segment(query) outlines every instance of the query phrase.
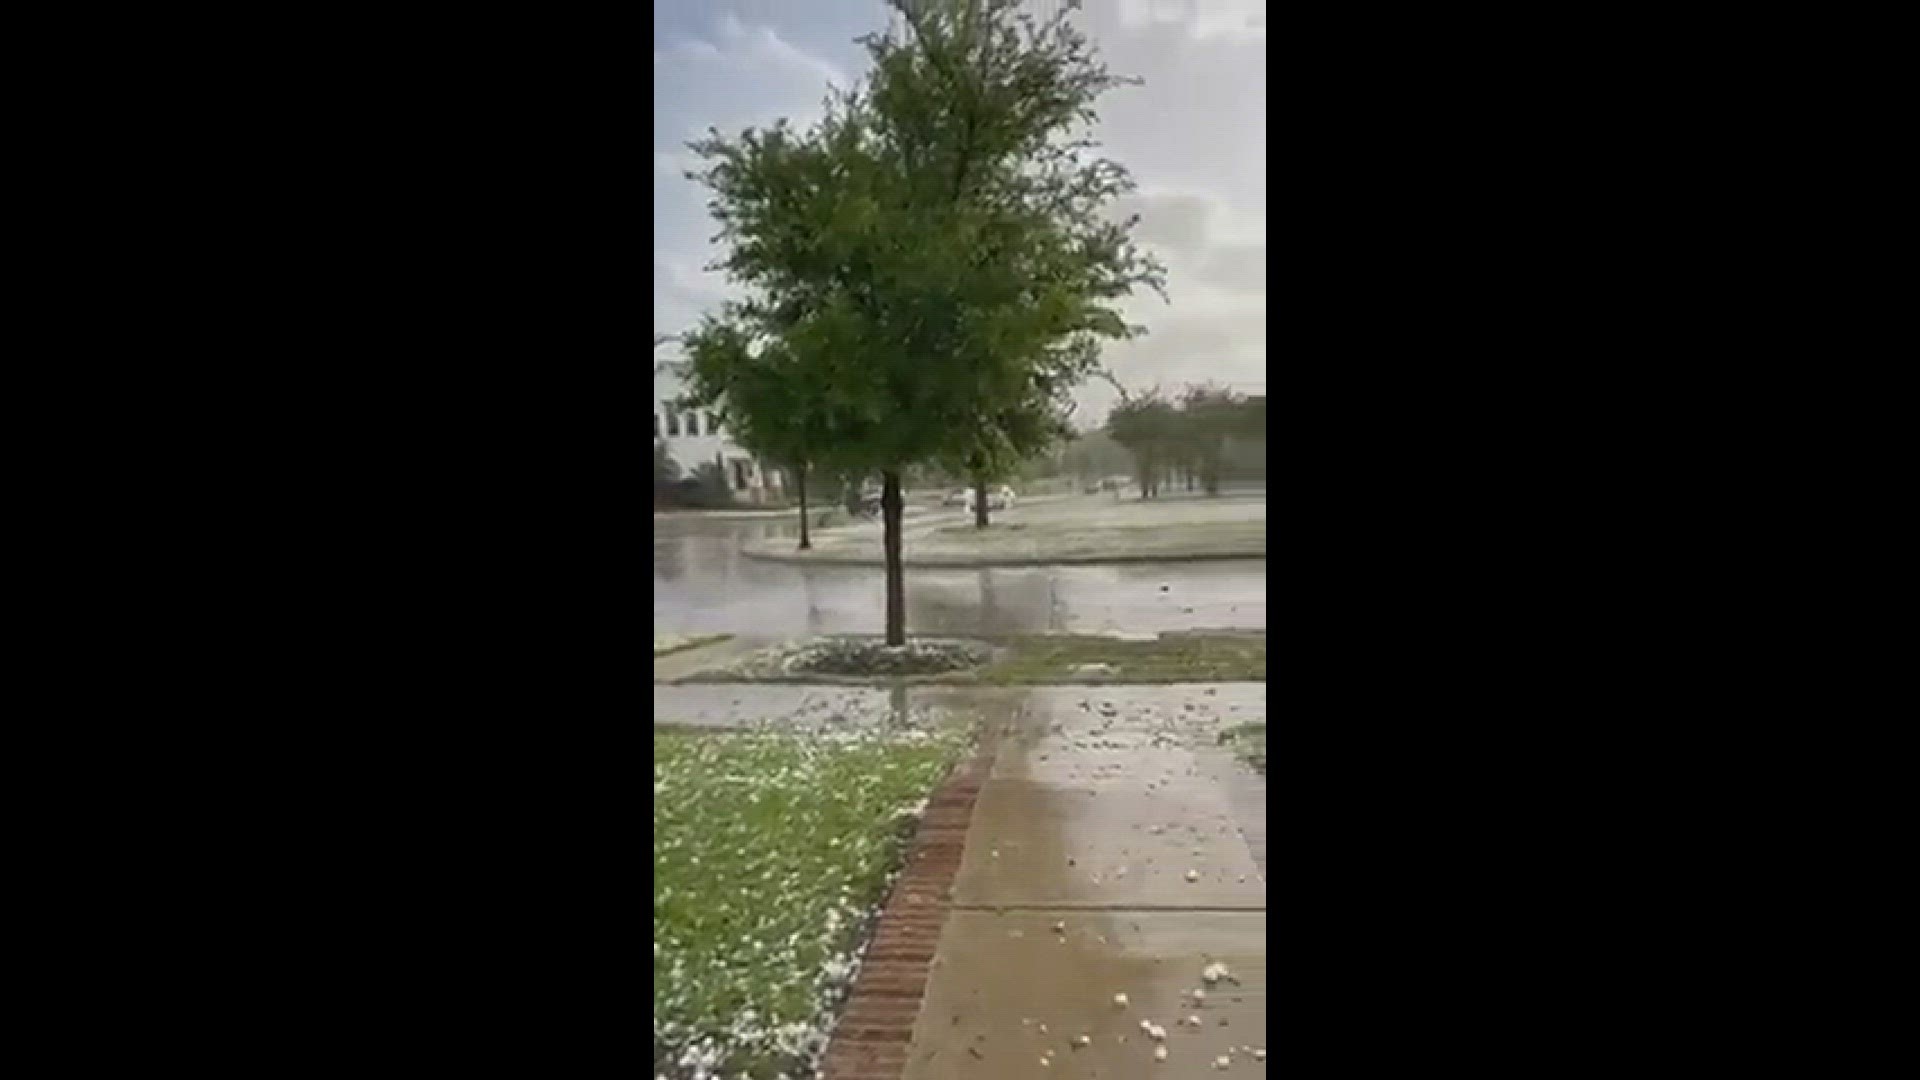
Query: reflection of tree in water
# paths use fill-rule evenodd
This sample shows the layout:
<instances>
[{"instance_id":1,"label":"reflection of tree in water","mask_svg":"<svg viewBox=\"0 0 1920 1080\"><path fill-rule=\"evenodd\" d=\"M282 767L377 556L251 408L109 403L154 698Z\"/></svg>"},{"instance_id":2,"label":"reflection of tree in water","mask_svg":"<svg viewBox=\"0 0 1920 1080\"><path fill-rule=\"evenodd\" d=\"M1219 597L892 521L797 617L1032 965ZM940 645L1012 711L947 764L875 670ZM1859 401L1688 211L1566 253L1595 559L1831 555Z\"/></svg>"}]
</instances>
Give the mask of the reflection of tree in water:
<instances>
[{"instance_id":1,"label":"reflection of tree in water","mask_svg":"<svg viewBox=\"0 0 1920 1080\"><path fill-rule=\"evenodd\" d=\"M902 729L911 725L907 685L897 680L889 690L888 725Z\"/></svg>"},{"instance_id":2,"label":"reflection of tree in water","mask_svg":"<svg viewBox=\"0 0 1920 1080\"><path fill-rule=\"evenodd\" d=\"M961 633L978 633L979 629L977 586L953 586L926 580L927 573L916 574L909 571L906 578L909 631L918 634Z\"/></svg>"},{"instance_id":3,"label":"reflection of tree in water","mask_svg":"<svg viewBox=\"0 0 1920 1080\"><path fill-rule=\"evenodd\" d=\"M971 571L937 570L910 571L907 576L910 628L915 633L990 633L1035 632L1051 628L1059 619L1049 572L1006 568L979 568Z\"/></svg>"},{"instance_id":4,"label":"reflection of tree in water","mask_svg":"<svg viewBox=\"0 0 1920 1080\"><path fill-rule=\"evenodd\" d=\"M796 531L796 526L784 520L676 521L655 525L655 577L667 581L679 581L691 576L721 593L733 590L750 566L740 552L741 544L752 540L790 536Z\"/></svg>"},{"instance_id":5,"label":"reflection of tree in water","mask_svg":"<svg viewBox=\"0 0 1920 1080\"><path fill-rule=\"evenodd\" d=\"M686 542L685 538L656 536L654 540L654 577L667 581L678 581L686 575Z\"/></svg>"},{"instance_id":6,"label":"reflection of tree in water","mask_svg":"<svg viewBox=\"0 0 1920 1080\"><path fill-rule=\"evenodd\" d=\"M814 589L813 575L803 568L800 575L806 607L806 629L809 634L819 634L824 623L817 601Z\"/></svg>"}]
</instances>

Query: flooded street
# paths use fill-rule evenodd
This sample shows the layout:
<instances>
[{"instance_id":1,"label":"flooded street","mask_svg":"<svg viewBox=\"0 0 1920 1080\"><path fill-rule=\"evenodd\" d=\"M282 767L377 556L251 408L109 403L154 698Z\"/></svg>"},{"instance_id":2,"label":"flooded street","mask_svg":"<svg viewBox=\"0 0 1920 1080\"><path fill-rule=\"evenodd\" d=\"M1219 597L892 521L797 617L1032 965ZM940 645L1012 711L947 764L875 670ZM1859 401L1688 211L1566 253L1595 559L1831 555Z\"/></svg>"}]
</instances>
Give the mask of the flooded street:
<instances>
[{"instance_id":1,"label":"flooded street","mask_svg":"<svg viewBox=\"0 0 1920 1080\"><path fill-rule=\"evenodd\" d=\"M1201 627L1266 628L1265 560L1230 561L1087 566L906 569L907 626L911 633L1150 632ZM883 627L884 575L878 567L804 565L749 559L738 550L744 540L798 535L792 517L715 519L688 516L654 518L654 629L656 633L730 632L785 636L820 633L879 633Z\"/></svg>"}]
</instances>

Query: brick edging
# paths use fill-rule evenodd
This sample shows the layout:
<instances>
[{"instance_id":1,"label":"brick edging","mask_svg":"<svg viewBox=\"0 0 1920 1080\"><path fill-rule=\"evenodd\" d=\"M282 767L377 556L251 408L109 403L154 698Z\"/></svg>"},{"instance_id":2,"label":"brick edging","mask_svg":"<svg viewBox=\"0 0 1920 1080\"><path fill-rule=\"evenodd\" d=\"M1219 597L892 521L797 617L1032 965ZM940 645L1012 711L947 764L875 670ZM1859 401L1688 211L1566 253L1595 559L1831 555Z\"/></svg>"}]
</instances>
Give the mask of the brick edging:
<instances>
[{"instance_id":1,"label":"brick edging","mask_svg":"<svg viewBox=\"0 0 1920 1080\"><path fill-rule=\"evenodd\" d=\"M905 1068L910 1040L931 974L931 964L951 905L952 887L960 867L973 810L996 753L1000 735L999 726L990 724L972 758L956 769L928 800L906 861L879 916L859 972L823 1057L820 1080L897 1080Z\"/></svg>"}]
</instances>

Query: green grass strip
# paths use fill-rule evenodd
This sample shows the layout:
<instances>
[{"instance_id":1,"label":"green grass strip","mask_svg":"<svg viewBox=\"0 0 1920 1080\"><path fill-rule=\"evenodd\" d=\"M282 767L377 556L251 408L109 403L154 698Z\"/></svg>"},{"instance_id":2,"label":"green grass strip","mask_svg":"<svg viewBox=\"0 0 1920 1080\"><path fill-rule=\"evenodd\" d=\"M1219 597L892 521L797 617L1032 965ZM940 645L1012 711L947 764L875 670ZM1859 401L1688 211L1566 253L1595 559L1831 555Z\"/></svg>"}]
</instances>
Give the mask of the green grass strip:
<instances>
[{"instance_id":1,"label":"green grass strip","mask_svg":"<svg viewBox=\"0 0 1920 1080\"><path fill-rule=\"evenodd\" d=\"M769 1080L783 1072L796 1076L822 1047L852 970L851 953L901 860L912 819L906 812L923 801L966 749L965 732L832 739L760 732L698 732L656 729L654 740L654 1073L674 1078L706 1073Z\"/></svg>"}]
</instances>

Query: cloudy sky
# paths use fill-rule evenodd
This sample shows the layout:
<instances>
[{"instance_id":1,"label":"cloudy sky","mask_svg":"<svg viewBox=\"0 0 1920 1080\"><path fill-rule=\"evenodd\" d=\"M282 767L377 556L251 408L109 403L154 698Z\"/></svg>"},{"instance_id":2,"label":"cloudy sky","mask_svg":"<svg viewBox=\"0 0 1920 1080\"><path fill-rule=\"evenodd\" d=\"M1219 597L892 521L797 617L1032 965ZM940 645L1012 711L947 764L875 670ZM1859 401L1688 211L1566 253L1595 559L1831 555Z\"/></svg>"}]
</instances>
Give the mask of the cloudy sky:
<instances>
[{"instance_id":1,"label":"cloudy sky","mask_svg":"<svg viewBox=\"0 0 1920 1080\"><path fill-rule=\"evenodd\" d=\"M1168 264L1168 304L1148 292L1130 302L1130 315L1151 331L1144 339L1108 345L1104 362L1129 389L1211 379L1254 394L1266 391L1266 227L1265 0L1087 0L1077 18L1115 74L1143 77L1145 85L1114 90L1100 101L1102 151L1129 167L1140 187L1128 208L1143 216L1135 236ZM852 39L887 24L881 0L658 0L654 7L654 332L677 333L730 294L724 277L701 269L716 256L703 189L680 175L694 162L684 145L711 126L730 134L786 116L802 128L819 116L827 85L850 87L866 70L866 54ZM1098 424L1116 396L1097 382L1081 390L1077 424Z\"/></svg>"}]
</instances>

